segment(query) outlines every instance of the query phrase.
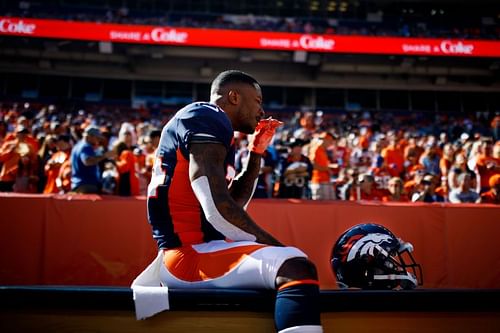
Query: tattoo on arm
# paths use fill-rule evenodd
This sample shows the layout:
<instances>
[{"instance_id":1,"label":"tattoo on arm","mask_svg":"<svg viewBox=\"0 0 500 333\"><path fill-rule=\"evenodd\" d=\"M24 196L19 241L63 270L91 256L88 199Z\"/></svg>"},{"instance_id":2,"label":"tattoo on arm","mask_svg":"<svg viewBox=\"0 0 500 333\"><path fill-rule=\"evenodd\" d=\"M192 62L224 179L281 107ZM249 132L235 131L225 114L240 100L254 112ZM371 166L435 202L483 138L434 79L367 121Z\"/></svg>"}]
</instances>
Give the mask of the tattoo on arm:
<instances>
[{"instance_id":1,"label":"tattoo on arm","mask_svg":"<svg viewBox=\"0 0 500 333\"><path fill-rule=\"evenodd\" d=\"M208 179L211 195L214 201L216 208L225 220L244 231L254 235L258 242L271 245L282 246L280 242L267 232L258 226L236 201L232 197L229 192L226 181L225 174L224 162L226 155L226 150L224 146L220 144L210 143L192 143L190 149L190 164L189 174L191 182L205 175Z\"/></svg>"},{"instance_id":2,"label":"tattoo on arm","mask_svg":"<svg viewBox=\"0 0 500 333\"><path fill-rule=\"evenodd\" d=\"M250 200L253 193L255 182L259 174L261 163L261 155L250 152L249 158L248 158L246 166L244 168L233 181L229 190L234 200L242 207Z\"/></svg>"}]
</instances>

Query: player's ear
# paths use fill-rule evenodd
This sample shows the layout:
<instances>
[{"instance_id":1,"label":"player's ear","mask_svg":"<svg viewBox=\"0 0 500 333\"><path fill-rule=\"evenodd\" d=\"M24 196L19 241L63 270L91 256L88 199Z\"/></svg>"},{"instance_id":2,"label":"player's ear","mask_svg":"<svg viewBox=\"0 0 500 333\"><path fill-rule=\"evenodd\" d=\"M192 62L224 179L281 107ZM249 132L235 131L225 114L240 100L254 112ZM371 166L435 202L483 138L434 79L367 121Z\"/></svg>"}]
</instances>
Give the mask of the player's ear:
<instances>
[{"instance_id":1,"label":"player's ear","mask_svg":"<svg viewBox=\"0 0 500 333\"><path fill-rule=\"evenodd\" d=\"M235 90L229 90L228 95L228 100L230 103L235 105L239 104L241 98L239 93Z\"/></svg>"}]
</instances>

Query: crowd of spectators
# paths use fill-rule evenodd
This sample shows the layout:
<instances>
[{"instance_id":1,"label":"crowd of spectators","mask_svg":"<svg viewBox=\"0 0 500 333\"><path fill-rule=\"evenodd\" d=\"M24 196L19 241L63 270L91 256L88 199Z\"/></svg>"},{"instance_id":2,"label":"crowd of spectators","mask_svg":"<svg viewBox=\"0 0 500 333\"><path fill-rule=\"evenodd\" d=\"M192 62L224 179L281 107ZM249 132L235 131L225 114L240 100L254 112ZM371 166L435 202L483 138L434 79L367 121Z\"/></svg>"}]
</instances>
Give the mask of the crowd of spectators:
<instances>
[{"instance_id":1,"label":"crowd of spectators","mask_svg":"<svg viewBox=\"0 0 500 333\"><path fill-rule=\"evenodd\" d=\"M415 112L396 115L390 112L349 112L329 113L305 110L292 113L274 113L275 117L286 122L278 131L273 143L264 154L263 163L254 198L290 198L320 200L370 200L407 202L500 203L500 114L488 115L481 113L454 117L444 114L427 117ZM71 111L52 105L33 105L25 104L2 104L0 110L0 191L23 193L93 193L128 196L145 195L152 172L162 127L172 114L168 112L152 115L145 108L124 110L103 107ZM245 166L248 137L240 133L235 133L235 143L238 147L235 166L238 171Z\"/></svg>"},{"instance_id":2,"label":"crowd of spectators","mask_svg":"<svg viewBox=\"0 0 500 333\"><path fill-rule=\"evenodd\" d=\"M455 8L447 11L435 9L433 5L415 10L403 6L386 14L382 8L371 8L370 11L360 10L353 12L327 12L323 15L314 15L303 12L299 15L287 16L267 14L239 13L222 13L198 11L191 11L131 9L125 6L113 8L105 6L93 7L82 5L61 6L22 1L16 6L9 7L0 15L39 18L71 20L89 22L134 24L164 26L266 31L326 34L384 36L457 38L498 40L500 36L500 31L495 13L485 11L481 14L471 12L464 9L458 12Z\"/></svg>"}]
</instances>

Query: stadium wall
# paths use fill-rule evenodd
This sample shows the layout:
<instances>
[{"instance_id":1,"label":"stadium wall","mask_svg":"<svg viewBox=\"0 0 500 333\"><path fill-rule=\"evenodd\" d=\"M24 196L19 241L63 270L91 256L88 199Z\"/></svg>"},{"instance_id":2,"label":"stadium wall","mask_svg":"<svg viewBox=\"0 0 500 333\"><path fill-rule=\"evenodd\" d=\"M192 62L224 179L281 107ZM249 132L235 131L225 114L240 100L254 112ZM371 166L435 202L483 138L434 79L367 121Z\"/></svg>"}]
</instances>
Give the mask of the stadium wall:
<instances>
[{"instance_id":1,"label":"stadium wall","mask_svg":"<svg viewBox=\"0 0 500 333\"><path fill-rule=\"evenodd\" d=\"M91 195L81 196L19 195L0 193L0 285L75 285L98 286L128 286L135 277L155 257L156 249L146 217L146 205L144 197L130 198ZM323 202L269 199L252 201L248 211L257 222L286 244L294 245L304 250L317 265L322 289L336 289L335 280L330 268L329 260L332 247L339 235L349 227L358 223L369 222L383 224L404 240L412 243L415 248L414 257L423 266L425 288L500 288L500 254L495 236L500 233L500 207L491 205L416 204L337 202Z\"/></svg>"}]
</instances>

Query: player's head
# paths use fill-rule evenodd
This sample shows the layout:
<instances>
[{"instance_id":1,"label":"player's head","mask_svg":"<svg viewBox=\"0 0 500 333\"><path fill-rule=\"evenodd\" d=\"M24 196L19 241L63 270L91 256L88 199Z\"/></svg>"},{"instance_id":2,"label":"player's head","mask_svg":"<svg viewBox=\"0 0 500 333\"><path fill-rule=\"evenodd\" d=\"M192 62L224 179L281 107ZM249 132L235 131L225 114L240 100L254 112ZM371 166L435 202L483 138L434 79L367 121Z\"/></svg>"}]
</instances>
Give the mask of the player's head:
<instances>
[{"instance_id":1,"label":"player's head","mask_svg":"<svg viewBox=\"0 0 500 333\"><path fill-rule=\"evenodd\" d=\"M368 223L354 226L345 231L339 238L333 248L331 258L331 264L339 287L344 288L378 289L383 290L399 288L404 289L412 289L423 282L421 266L414 261L412 254L413 245L398 238L389 230L383 226L376 224ZM409 259L409 265L405 261L402 255L407 255ZM411 269L411 273L406 269Z\"/></svg>"},{"instance_id":2,"label":"player's head","mask_svg":"<svg viewBox=\"0 0 500 333\"><path fill-rule=\"evenodd\" d=\"M211 102L216 104L226 112L232 123L234 130L249 134L253 133L258 122L263 118L264 114L262 107L262 94L260 86L256 79L248 74L238 70L227 70L219 74L213 81L211 85Z\"/></svg>"}]
</instances>

